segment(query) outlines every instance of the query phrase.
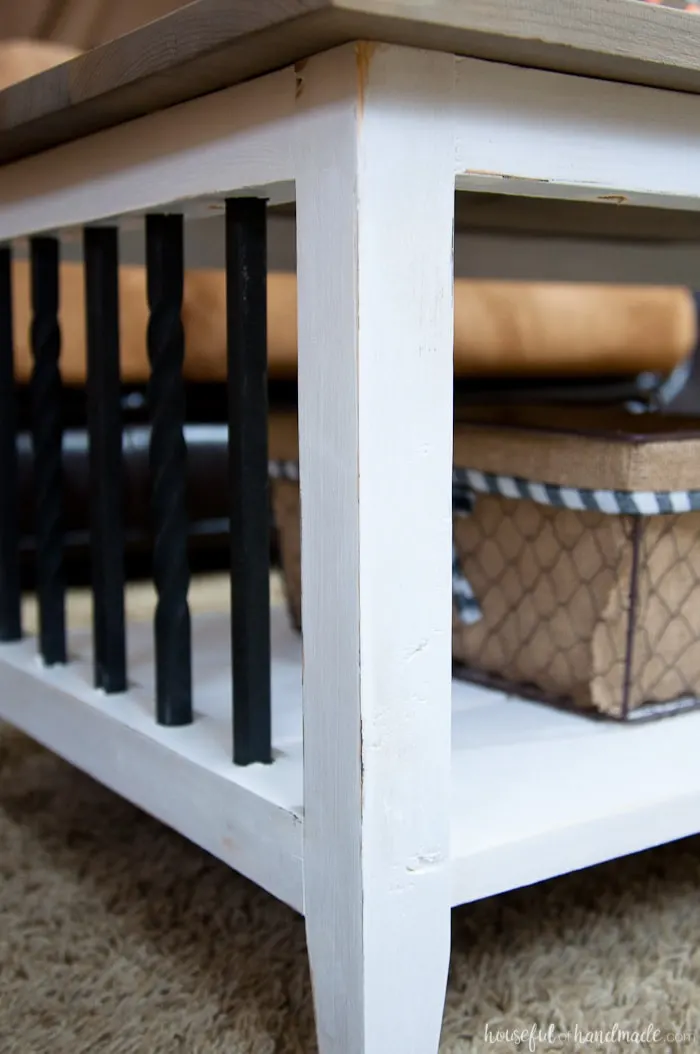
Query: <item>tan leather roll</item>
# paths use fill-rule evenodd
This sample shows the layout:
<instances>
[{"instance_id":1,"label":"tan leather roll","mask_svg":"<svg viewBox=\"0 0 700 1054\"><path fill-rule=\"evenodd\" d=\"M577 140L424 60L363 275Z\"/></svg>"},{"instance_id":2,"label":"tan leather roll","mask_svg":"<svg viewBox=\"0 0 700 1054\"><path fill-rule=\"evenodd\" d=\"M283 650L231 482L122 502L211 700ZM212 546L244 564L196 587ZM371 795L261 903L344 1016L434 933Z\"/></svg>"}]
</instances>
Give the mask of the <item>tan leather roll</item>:
<instances>
[{"instance_id":1,"label":"tan leather roll","mask_svg":"<svg viewBox=\"0 0 700 1054\"><path fill-rule=\"evenodd\" d=\"M594 375L633 374L647 370L669 372L693 351L697 337L696 311L692 294L685 288L571 283L539 283L457 280L455 287L455 370L458 375L480 374L525 376L567 374Z\"/></svg>"},{"instance_id":2,"label":"tan leather roll","mask_svg":"<svg viewBox=\"0 0 700 1054\"><path fill-rule=\"evenodd\" d=\"M696 313L692 295L683 288L457 280L455 284L455 371L458 376L480 375L529 376L540 374L572 374L589 375L632 374L646 370L669 372L692 352L696 339ZM225 274L219 270L194 270L186 273L182 314L186 337L185 377L193 381L223 381L226 376L226 325ZM144 267L120 267L120 315L122 374L125 382L140 383L148 377L146 334L148 316ZM295 376L297 360L296 276L275 272L268 277L268 346L270 375L274 377ZM62 263L60 278L60 320L62 331L61 371L66 384L81 385L85 379L84 277L82 264ZM14 265L14 307L17 378L26 382L32 366L29 346L30 283L28 262L17 260Z\"/></svg>"},{"instance_id":3,"label":"tan leather roll","mask_svg":"<svg viewBox=\"0 0 700 1054\"><path fill-rule=\"evenodd\" d=\"M189 381L223 381L226 377L226 305L224 272L217 270L193 270L185 274L182 315L186 338L184 375ZM119 273L120 332L122 378L127 383L137 384L146 381L149 373L146 339L148 316L145 268L138 266L121 266ZM83 385L86 374L86 348L84 294L84 268L80 263L62 263L60 268L59 315L62 337L61 372L65 384ZM268 343L271 374L276 377L293 376L296 370L296 281L294 275L272 274L268 281ZM13 265L13 304L16 378L25 383L31 374L32 360L29 341L31 314L30 268L26 260L16 260Z\"/></svg>"}]
</instances>

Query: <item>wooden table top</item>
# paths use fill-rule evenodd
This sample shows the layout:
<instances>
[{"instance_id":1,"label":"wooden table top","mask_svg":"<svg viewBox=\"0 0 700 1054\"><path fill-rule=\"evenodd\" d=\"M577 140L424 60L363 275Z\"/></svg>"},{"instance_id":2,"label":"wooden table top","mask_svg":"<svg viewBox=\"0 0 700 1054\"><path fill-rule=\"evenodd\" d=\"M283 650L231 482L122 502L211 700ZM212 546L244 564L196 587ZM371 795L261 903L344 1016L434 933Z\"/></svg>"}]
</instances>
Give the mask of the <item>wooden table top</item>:
<instances>
[{"instance_id":1,"label":"wooden table top","mask_svg":"<svg viewBox=\"0 0 700 1054\"><path fill-rule=\"evenodd\" d=\"M0 92L0 162L5 162L271 71L337 45L361 39L423 47L516 64L700 93L700 16L630 0L426 0L422 4L412 0L196 0L176 12L49 71Z\"/></svg>"}]
</instances>

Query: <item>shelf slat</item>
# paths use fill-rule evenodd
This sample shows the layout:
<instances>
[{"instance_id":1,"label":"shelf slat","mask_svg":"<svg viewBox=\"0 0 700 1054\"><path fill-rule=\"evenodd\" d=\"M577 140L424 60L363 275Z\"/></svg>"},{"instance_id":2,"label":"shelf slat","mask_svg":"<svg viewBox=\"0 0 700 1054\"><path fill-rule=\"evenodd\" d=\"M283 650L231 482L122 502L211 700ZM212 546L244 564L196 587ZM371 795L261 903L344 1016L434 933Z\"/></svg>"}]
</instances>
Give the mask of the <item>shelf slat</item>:
<instances>
[{"instance_id":1,"label":"shelf slat","mask_svg":"<svg viewBox=\"0 0 700 1054\"><path fill-rule=\"evenodd\" d=\"M272 611L273 765L235 766L231 760L231 680L228 660L230 619L223 614L193 616L195 724L185 728L160 727L153 718L154 677L151 630L147 622L129 625L129 660L134 685L123 695L112 699L93 689L90 632L72 634L70 652L79 658L67 666L46 669L37 663L32 639L0 646L0 716L236 869L297 910L302 910L302 789L301 648L282 608ZM700 712L636 726L602 723L505 696L461 682L453 683L452 821L451 832L453 905L469 902L700 832L700 776L695 757L700 734Z\"/></svg>"}]
</instances>

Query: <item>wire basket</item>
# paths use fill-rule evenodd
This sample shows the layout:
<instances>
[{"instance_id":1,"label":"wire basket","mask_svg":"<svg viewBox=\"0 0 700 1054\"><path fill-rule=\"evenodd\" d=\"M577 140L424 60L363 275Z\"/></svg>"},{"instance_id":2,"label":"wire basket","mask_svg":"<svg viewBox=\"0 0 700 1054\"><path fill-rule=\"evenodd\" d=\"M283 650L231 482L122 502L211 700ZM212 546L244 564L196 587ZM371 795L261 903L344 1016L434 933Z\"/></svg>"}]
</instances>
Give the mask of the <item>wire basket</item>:
<instances>
[{"instance_id":1,"label":"wire basket","mask_svg":"<svg viewBox=\"0 0 700 1054\"><path fill-rule=\"evenodd\" d=\"M588 430L563 429L561 415L543 427L541 413L527 409L500 423L474 421L456 424L453 487L453 660L455 677L593 716L638 721L682 712L700 705L700 487L700 434L682 423L673 427L658 419L623 418L623 424L603 431L601 415ZM271 467L274 506L290 613L295 626L301 629L300 512L296 461L276 461Z\"/></svg>"}]
</instances>

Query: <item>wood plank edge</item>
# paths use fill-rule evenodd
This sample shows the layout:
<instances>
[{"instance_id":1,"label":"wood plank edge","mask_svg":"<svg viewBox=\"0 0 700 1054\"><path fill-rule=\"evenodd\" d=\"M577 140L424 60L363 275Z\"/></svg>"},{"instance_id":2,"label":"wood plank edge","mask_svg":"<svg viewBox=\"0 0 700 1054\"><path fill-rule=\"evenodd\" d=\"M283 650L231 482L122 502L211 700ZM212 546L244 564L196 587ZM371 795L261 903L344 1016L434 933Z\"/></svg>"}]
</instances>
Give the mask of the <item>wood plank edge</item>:
<instances>
[{"instance_id":1,"label":"wood plank edge","mask_svg":"<svg viewBox=\"0 0 700 1054\"><path fill-rule=\"evenodd\" d=\"M299 817L186 757L84 701L55 683L48 683L47 674L35 657L29 657L29 642L0 646L0 717L77 768L257 884L295 910L302 912L302 823ZM119 697L113 695L111 705L118 714Z\"/></svg>"}]
</instances>

